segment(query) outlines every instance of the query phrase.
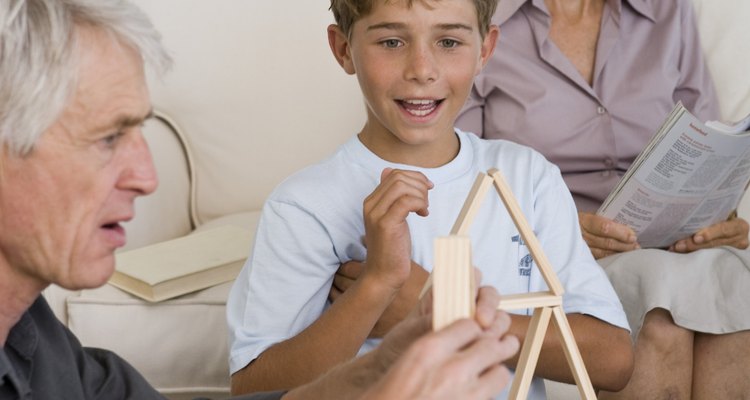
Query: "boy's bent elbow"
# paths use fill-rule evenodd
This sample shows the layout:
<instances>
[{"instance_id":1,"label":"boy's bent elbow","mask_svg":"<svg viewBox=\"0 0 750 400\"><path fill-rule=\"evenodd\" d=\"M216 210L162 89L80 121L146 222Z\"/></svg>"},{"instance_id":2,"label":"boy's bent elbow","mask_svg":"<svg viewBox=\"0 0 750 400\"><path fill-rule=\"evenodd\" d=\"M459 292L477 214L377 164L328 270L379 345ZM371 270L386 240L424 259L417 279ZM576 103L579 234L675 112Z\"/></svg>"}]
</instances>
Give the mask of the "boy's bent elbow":
<instances>
[{"instance_id":1,"label":"boy's bent elbow","mask_svg":"<svg viewBox=\"0 0 750 400\"><path fill-rule=\"evenodd\" d=\"M634 367L634 349L629 334L626 330L622 329L613 336L607 346L606 353L592 367L601 372L593 385L599 389L613 392L617 392L625 388L631 377ZM589 368L589 374L593 373Z\"/></svg>"},{"instance_id":2,"label":"boy's bent elbow","mask_svg":"<svg viewBox=\"0 0 750 400\"><path fill-rule=\"evenodd\" d=\"M252 374L251 367L252 363L251 363L231 375L230 382L230 392L233 396L250 393L256 390L251 383L252 382L251 375Z\"/></svg>"},{"instance_id":3,"label":"boy's bent elbow","mask_svg":"<svg viewBox=\"0 0 750 400\"><path fill-rule=\"evenodd\" d=\"M251 393L263 391L277 390L280 389L262 379L258 379L258 367L253 360L243 368L231 375L230 382L230 392L232 396L236 396Z\"/></svg>"}]
</instances>

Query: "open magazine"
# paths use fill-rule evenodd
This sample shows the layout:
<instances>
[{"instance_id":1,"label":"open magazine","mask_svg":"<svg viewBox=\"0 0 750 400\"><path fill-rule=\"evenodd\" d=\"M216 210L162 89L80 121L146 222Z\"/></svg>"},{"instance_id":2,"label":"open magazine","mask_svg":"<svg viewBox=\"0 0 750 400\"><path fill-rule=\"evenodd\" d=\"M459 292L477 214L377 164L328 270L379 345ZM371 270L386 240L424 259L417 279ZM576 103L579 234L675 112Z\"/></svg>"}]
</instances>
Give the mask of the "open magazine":
<instances>
[{"instance_id":1,"label":"open magazine","mask_svg":"<svg viewBox=\"0 0 750 400\"><path fill-rule=\"evenodd\" d=\"M636 232L640 246L662 248L691 235L703 228L726 219L736 209L750 178L750 116L734 125L727 125L714 121L702 123L682 105L678 103L657 132L598 210L598 214L631 227Z\"/></svg>"}]
</instances>

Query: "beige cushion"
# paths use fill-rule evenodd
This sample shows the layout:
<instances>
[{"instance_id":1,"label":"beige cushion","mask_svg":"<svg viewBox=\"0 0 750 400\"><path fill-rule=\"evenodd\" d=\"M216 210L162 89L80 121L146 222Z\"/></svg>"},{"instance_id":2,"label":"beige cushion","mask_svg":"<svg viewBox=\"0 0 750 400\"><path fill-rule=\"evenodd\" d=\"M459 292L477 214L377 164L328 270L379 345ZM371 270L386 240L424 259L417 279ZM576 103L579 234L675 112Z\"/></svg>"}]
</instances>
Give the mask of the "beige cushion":
<instances>
[{"instance_id":1,"label":"beige cushion","mask_svg":"<svg viewBox=\"0 0 750 400\"><path fill-rule=\"evenodd\" d=\"M68 297L68 325L84 346L105 348L114 351L133 365L156 388L163 393L199 393L224 394L228 392L227 334L226 329L225 304L231 282L155 305L145 302L109 285L93 290L85 290L77 297Z\"/></svg>"},{"instance_id":2,"label":"beige cushion","mask_svg":"<svg viewBox=\"0 0 750 400\"><path fill-rule=\"evenodd\" d=\"M160 303L149 303L109 285L93 290L84 290L77 296L68 297L66 310L68 326L76 335L84 346L99 347L114 351L133 365L154 386L161 392L175 398L205 395L211 397L227 395L229 381L227 331L225 312L226 299L232 283L230 282ZM216 221L211 221L200 228L205 229L221 225L234 225L249 229L254 233L260 212L249 212L224 217Z\"/></svg>"}]
</instances>

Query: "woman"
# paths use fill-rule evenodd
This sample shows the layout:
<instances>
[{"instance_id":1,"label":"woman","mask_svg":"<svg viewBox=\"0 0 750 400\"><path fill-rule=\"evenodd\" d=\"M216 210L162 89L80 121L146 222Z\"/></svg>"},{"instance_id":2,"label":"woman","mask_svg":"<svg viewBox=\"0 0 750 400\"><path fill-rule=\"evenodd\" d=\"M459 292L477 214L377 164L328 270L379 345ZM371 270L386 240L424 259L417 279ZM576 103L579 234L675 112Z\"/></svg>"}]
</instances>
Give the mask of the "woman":
<instances>
[{"instance_id":1,"label":"woman","mask_svg":"<svg viewBox=\"0 0 750 400\"><path fill-rule=\"evenodd\" d=\"M687 0L524 0L500 2L493 22L499 25L501 32L494 57L476 80L472 95L456 125L488 139L506 139L534 147L559 167L579 207L579 222L591 251L606 270L626 309L636 343L635 372L626 389L616 394L602 393L601 398L740 398L750 390L750 313L745 312L750 304L750 255L747 250L748 223L736 218L712 226L672 245L667 251L655 249L641 250L632 229L593 214L678 100L701 120L718 119L718 106L713 86L701 52L693 12Z\"/></svg>"}]
</instances>

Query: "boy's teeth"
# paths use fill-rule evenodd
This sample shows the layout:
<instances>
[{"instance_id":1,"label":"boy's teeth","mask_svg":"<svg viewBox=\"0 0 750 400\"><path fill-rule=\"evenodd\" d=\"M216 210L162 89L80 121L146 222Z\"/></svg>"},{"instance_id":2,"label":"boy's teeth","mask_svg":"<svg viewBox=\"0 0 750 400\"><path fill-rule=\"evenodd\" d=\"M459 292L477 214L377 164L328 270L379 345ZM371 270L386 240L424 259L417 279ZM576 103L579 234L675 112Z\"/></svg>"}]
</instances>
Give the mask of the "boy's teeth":
<instances>
[{"instance_id":1,"label":"boy's teeth","mask_svg":"<svg viewBox=\"0 0 750 400\"><path fill-rule=\"evenodd\" d=\"M437 101L433 100L403 100L404 109L411 114L420 117L425 116L434 111L437 105Z\"/></svg>"}]
</instances>

